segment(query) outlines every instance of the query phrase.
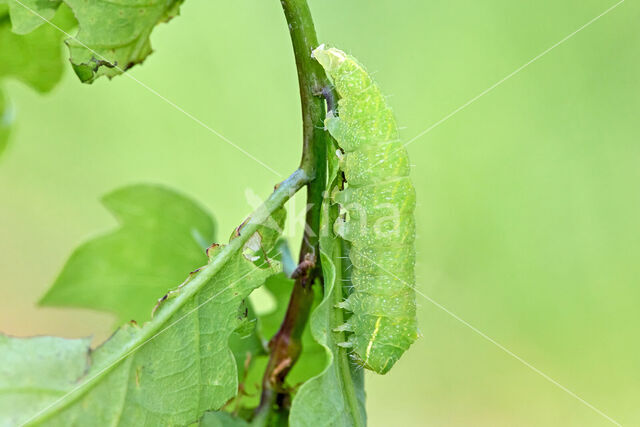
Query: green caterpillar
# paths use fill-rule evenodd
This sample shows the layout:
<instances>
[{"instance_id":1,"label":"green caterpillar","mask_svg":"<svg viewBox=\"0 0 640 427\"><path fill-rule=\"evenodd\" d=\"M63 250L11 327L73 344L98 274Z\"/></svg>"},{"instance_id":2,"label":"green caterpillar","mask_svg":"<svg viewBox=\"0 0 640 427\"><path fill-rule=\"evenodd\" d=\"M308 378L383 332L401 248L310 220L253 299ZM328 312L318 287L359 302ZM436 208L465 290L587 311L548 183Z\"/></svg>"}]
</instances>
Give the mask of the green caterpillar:
<instances>
[{"instance_id":1,"label":"green caterpillar","mask_svg":"<svg viewBox=\"0 0 640 427\"><path fill-rule=\"evenodd\" d=\"M342 345L351 348L354 359L364 367L381 374L386 373L417 338L414 264L415 260L415 190L409 178L410 166L406 150L400 142L395 119L378 87L360 64L354 58L335 48L326 48L322 45L313 51L313 57L322 65L339 95L337 110L328 112L325 125L340 147L338 152L340 169L344 174L346 185L343 190L335 192L332 199L340 205L342 214L334 225L335 233L351 243L349 257L353 266L351 277L353 292L339 307L351 312L350 319L338 329L348 332L348 341Z\"/></svg>"}]
</instances>

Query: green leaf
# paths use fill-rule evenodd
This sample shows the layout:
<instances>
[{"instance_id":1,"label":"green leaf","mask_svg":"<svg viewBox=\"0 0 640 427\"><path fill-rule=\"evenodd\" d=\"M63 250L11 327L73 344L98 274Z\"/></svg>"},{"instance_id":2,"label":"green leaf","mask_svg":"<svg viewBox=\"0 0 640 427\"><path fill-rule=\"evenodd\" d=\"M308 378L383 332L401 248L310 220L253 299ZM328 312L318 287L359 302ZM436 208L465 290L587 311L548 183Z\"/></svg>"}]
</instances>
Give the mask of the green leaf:
<instances>
[{"instance_id":1,"label":"green leaf","mask_svg":"<svg viewBox=\"0 0 640 427\"><path fill-rule=\"evenodd\" d=\"M228 413L224 412L208 412L202 418L199 425L202 427L246 427L251 425L241 418L237 418Z\"/></svg>"},{"instance_id":2,"label":"green leaf","mask_svg":"<svg viewBox=\"0 0 640 427\"><path fill-rule=\"evenodd\" d=\"M53 337L37 337L29 339L10 338L0 334L0 424L4 426L16 425L30 415L35 414L40 408L40 400L46 401L63 395L75 381L83 375L86 368L90 339L68 339ZM15 408L20 408L23 414L18 413Z\"/></svg>"},{"instance_id":3,"label":"green leaf","mask_svg":"<svg viewBox=\"0 0 640 427\"><path fill-rule=\"evenodd\" d=\"M207 263L207 259L204 248L214 241L214 222L206 211L191 200L176 192L160 186L146 185L135 185L116 190L103 198L103 205L119 220L120 228L113 232L93 239L77 248L69 259L52 287L41 300L39 304L51 306L80 307L112 312L117 315L119 324L132 320L147 321L151 313L150 304L185 278L185 274Z\"/></svg>"},{"instance_id":4,"label":"green leaf","mask_svg":"<svg viewBox=\"0 0 640 427\"><path fill-rule=\"evenodd\" d=\"M49 25L44 26L35 30L38 26L33 16L29 16L24 8L12 0L7 5L5 0L0 0L0 84L6 78L14 78L30 86L40 92L48 92L58 83L62 75L64 64L61 54L61 42L63 35L60 31ZM13 112L0 90L0 156L8 144L10 125L13 120ZM57 5L52 9L44 13L57 25L64 29L71 29L75 24L75 20L69 8L63 7L56 13ZM56 1L42 0L21 0L26 4L46 8L49 3L53 4ZM19 35L12 31L12 26L14 31L21 33L25 33L36 30L26 35ZM36 17L39 22L43 22L40 18Z\"/></svg>"},{"instance_id":5,"label":"green leaf","mask_svg":"<svg viewBox=\"0 0 640 427\"><path fill-rule=\"evenodd\" d=\"M259 316L258 327L260 335L266 339L270 339L278 330L286 312L290 294L293 288L294 280L289 278L283 273L270 277L265 283L265 289L273 296L275 303L275 310Z\"/></svg>"},{"instance_id":6,"label":"green leaf","mask_svg":"<svg viewBox=\"0 0 640 427\"><path fill-rule=\"evenodd\" d=\"M46 421L51 425L183 425L197 421L205 411L219 408L237 392L238 381L235 361L228 345L229 337L244 322L239 310L244 299L269 276L279 271L279 264L273 260L262 269L256 266L241 253L248 236L217 250L208 265L161 306L152 320L142 327L132 324L126 325L87 358L74 357L72 366L68 358L54 359L61 350L69 352L78 346L75 340L63 340L55 343L34 339L4 338L0 345L4 366L9 372L22 372L29 369L73 372L55 383L50 376L34 377L26 388L16 378L10 377L4 385L0 397L0 407L8 409L0 414L0 424L14 424ZM30 353L41 355L46 367L38 367L37 361L23 359L23 348L29 348ZM275 240L265 240L265 250L271 248ZM255 233L262 233L259 227Z\"/></svg>"},{"instance_id":7,"label":"green leaf","mask_svg":"<svg viewBox=\"0 0 640 427\"><path fill-rule=\"evenodd\" d=\"M278 261L266 260L260 267L255 264L255 253L270 253L279 236L278 232L263 225L273 217L280 230L284 219L283 204L309 180L304 171L298 170L280 185L268 199L237 230L228 245L211 248L209 263L192 276L190 280L167 295L151 321L140 327L133 323L121 327L108 341L84 358L80 358L77 341L34 338L27 339L3 337L0 343L0 363L4 371L17 374L2 376L0 394L0 425L31 425L45 423L52 426L83 425L187 425L198 421L206 411L218 409L237 393L238 383L235 360L228 344L231 334L238 329L244 330L244 312L241 308L243 300L268 277L281 269ZM31 369L35 373L46 371L48 375L35 375L25 384L22 373ZM86 355L89 347L83 346Z\"/></svg>"},{"instance_id":8,"label":"green leaf","mask_svg":"<svg viewBox=\"0 0 640 427\"><path fill-rule=\"evenodd\" d=\"M2 90L0 90L0 157L7 145L13 120L13 113L7 99L6 99Z\"/></svg>"},{"instance_id":9,"label":"green leaf","mask_svg":"<svg viewBox=\"0 0 640 427\"><path fill-rule=\"evenodd\" d=\"M149 37L157 24L168 21L178 14L182 0L152 0L146 1L136 0L104 1L64 0L73 11L79 23L79 31L75 39L67 40L74 69L81 81L90 83L100 76L105 75L111 78L142 62L152 51Z\"/></svg>"},{"instance_id":10,"label":"green leaf","mask_svg":"<svg viewBox=\"0 0 640 427\"><path fill-rule=\"evenodd\" d=\"M171 310L172 314L151 322L142 328L132 325L123 327L108 341L93 353L88 364L86 359L72 368L76 372L88 371L87 375L80 375L67 382L64 390L57 387L53 391L71 393L56 401L49 378L36 378L32 386L33 391L18 389L12 384L6 385L1 401L13 410L2 412L3 422L10 424L26 422L40 410L45 410L40 421L47 421L54 425L112 425L118 422L122 425L182 425L196 420L204 411L219 408L237 392L237 378L235 362L227 344L229 337L237 325L237 307L250 291L259 285L273 269L259 270L248 261L236 260L221 272L225 280L213 280L196 296L176 310L168 304L164 311ZM11 354L4 345L0 353L12 355L15 362L7 368L13 370L27 369L20 358L21 353ZM47 359L57 351L45 343L31 350ZM47 366L47 370L54 371L70 368L66 365ZM246 276L254 271L252 276L228 285L231 278ZM80 391L73 393L75 382L80 384ZM209 299L213 299L200 309L195 308ZM144 347L135 347L151 339ZM138 351L127 357L132 349ZM21 340L13 338L10 343ZM19 405L21 399L27 404Z\"/></svg>"},{"instance_id":11,"label":"green leaf","mask_svg":"<svg viewBox=\"0 0 640 427\"><path fill-rule=\"evenodd\" d=\"M337 206L331 206L329 190L323 204L323 213L321 222L320 239L321 262L324 278L324 293L323 300L311 314L310 327L313 338L325 349L325 365L323 371L302 385L292 403L289 420L291 426L362 426L366 424L364 382L364 370L352 362L345 348L338 345L347 341L343 332L334 330L344 323L344 311L335 306L343 300L343 272L346 267L343 263L342 243L334 234L332 226L337 216ZM337 164L334 156L329 155L329 177L332 189L338 184ZM335 147L328 147L330 153L335 152Z\"/></svg>"},{"instance_id":12,"label":"green leaf","mask_svg":"<svg viewBox=\"0 0 640 427\"><path fill-rule=\"evenodd\" d=\"M267 354L262 339L259 334L257 328L257 318L249 300L245 300L240 310L247 314L242 323L230 338L229 345L236 361L239 383L245 382L249 371L250 371L259 357Z\"/></svg>"},{"instance_id":13,"label":"green leaf","mask_svg":"<svg viewBox=\"0 0 640 427\"><path fill-rule=\"evenodd\" d=\"M291 409L289 421L291 426L364 426L366 423L364 385L364 371L352 362L345 348L337 346L345 341L343 332L334 332L335 328L344 322L340 309L335 308L335 304L343 300L340 285L341 275L337 272L334 263L341 252L335 251L333 259L323 252L321 258L325 280L325 294L323 300L311 316L311 329L313 336L325 349L326 367L320 374L303 384L294 399Z\"/></svg>"},{"instance_id":14,"label":"green leaf","mask_svg":"<svg viewBox=\"0 0 640 427\"><path fill-rule=\"evenodd\" d=\"M13 32L17 34L26 34L31 32L46 23L45 19L51 21L54 17L61 3L61 0L20 0L19 2L15 0L6 0L9 5Z\"/></svg>"},{"instance_id":15,"label":"green leaf","mask_svg":"<svg viewBox=\"0 0 640 427\"><path fill-rule=\"evenodd\" d=\"M268 278L263 288L273 296L275 304L275 309L267 313L259 315L257 319L256 338L260 340L262 346L260 350L256 347L247 349L242 358L240 352L236 356L239 365L247 361L246 351L249 353L249 368L245 376L239 379L243 384L243 395L239 394L233 402L226 406L224 410L229 410L249 420L260 401L261 384L268 359L268 353L264 351L270 338L274 336L282 323L288 304L294 281L281 272ZM302 354L287 377L288 386L293 388L319 373L323 368L325 360L325 350L312 338L308 324L302 335ZM316 293L313 308L315 308L322 298L320 286L314 286ZM249 319L252 315L251 310L249 310ZM239 372L243 368L239 366Z\"/></svg>"},{"instance_id":16,"label":"green leaf","mask_svg":"<svg viewBox=\"0 0 640 427\"><path fill-rule=\"evenodd\" d=\"M12 77L19 80L40 92L50 91L58 82L62 75L64 63L61 54L61 42L63 35L60 31L49 25L45 25L26 35L19 35L12 32L7 5L0 5L0 56L0 80L8 77ZM72 28L75 22L71 12L67 7L60 7L53 20L54 23L64 29Z\"/></svg>"},{"instance_id":17,"label":"green leaf","mask_svg":"<svg viewBox=\"0 0 640 427\"><path fill-rule=\"evenodd\" d=\"M267 348L268 342L277 331L284 317L287 307L289 295L293 285L293 281L285 276L282 272L270 277L265 281L264 289L274 297L275 306L274 310L257 316L256 334L262 345L263 350ZM268 353L264 351L260 353L253 353L251 357L251 366L243 379L245 395L238 395L235 401L230 405L229 409L235 411L239 409L244 414L252 415L254 409L258 406L260 399L262 380L268 359Z\"/></svg>"}]
</instances>

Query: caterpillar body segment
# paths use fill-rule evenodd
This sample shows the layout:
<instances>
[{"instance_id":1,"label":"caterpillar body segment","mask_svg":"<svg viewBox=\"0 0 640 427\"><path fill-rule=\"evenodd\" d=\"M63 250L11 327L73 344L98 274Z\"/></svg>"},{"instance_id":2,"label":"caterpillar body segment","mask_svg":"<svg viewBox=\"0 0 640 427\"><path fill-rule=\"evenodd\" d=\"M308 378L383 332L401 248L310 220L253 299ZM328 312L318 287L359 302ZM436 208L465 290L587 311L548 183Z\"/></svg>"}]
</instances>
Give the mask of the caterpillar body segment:
<instances>
[{"instance_id":1,"label":"caterpillar body segment","mask_svg":"<svg viewBox=\"0 0 640 427\"><path fill-rule=\"evenodd\" d=\"M351 276L353 292L338 306L352 313L347 322L338 329L347 332L347 342L340 345L350 348L357 363L380 374L386 373L417 338L415 285L415 222L414 218L415 191L409 177L410 166L406 150L399 140L398 130L393 114L380 90L357 60L337 49L320 46L313 53L314 58L322 65L339 95L337 113L329 112L324 124L339 145L339 166L346 180L346 187L333 193L333 200L340 205L342 214L334 225L334 232L351 243L349 257L353 266Z\"/></svg>"}]
</instances>

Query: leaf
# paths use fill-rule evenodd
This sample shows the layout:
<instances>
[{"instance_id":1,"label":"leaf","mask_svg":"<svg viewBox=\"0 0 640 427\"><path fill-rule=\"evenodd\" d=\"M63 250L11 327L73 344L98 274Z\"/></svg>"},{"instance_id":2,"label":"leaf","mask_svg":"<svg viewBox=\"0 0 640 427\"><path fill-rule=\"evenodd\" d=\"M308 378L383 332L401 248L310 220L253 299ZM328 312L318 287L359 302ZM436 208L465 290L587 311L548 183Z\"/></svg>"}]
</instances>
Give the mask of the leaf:
<instances>
[{"instance_id":1,"label":"leaf","mask_svg":"<svg viewBox=\"0 0 640 427\"><path fill-rule=\"evenodd\" d=\"M243 384L246 380L247 376L258 358L267 354L262 339L259 334L257 328L257 318L249 300L245 300L243 305L241 306L241 310L245 310L246 315L241 326L234 331L229 342L229 346L235 357L239 384ZM243 396L238 396L239 400Z\"/></svg>"},{"instance_id":2,"label":"leaf","mask_svg":"<svg viewBox=\"0 0 640 427\"><path fill-rule=\"evenodd\" d=\"M260 335L269 340L278 330L286 312L290 294L293 288L294 279L287 278L285 274L281 273L269 278L265 283L265 288L273 297L275 301L275 310L259 316L258 325Z\"/></svg>"},{"instance_id":3,"label":"leaf","mask_svg":"<svg viewBox=\"0 0 640 427\"><path fill-rule=\"evenodd\" d=\"M247 427L251 425L241 418L237 418L228 413L224 412L207 412L200 421L199 425L202 427Z\"/></svg>"},{"instance_id":4,"label":"leaf","mask_svg":"<svg viewBox=\"0 0 640 427\"><path fill-rule=\"evenodd\" d=\"M45 19L49 21L53 19L61 3L61 0L19 0L19 2L15 0L6 0L9 5L13 32L17 34L27 34L33 31L42 25L46 23Z\"/></svg>"},{"instance_id":5,"label":"leaf","mask_svg":"<svg viewBox=\"0 0 640 427\"><path fill-rule=\"evenodd\" d=\"M121 0L116 2L103 0L90 1L82 0L39 0L5 0L9 4L13 31L18 34L27 34L37 29L45 28L57 33L56 46L64 35L52 26L44 24L50 19L63 30L68 32L70 28L53 19L58 9L67 9L65 4L72 9L79 25L78 35L66 41L71 54L71 60L74 70L82 82L90 83L104 74L111 78L144 61L151 52L150 35L157 24L167 22L178 14L183 0Z\"/></svg>"},{"instance_id":6,"label":"leaf","mask_svg":"<svg viewBox=\"0 0 640 427\"><path fill-rule=\"evenodd\" d=\"M26 389L20 376L10 375L1 383L0 404L0 425L33 425L45 422L49 425L187 425L198 421L206 411L216 410L237 393L238 381L233 355L228 346L229 336L242 325L245 317L240 307L244 299L267 278L281 270L278 261L268 260L258 267L252 260L254 255L246 247L247 242L257 234L261 241L260 253L270 253L279 237L279 232L262 225L273 217L280 230L285 216L282 205L310 179L300 168L278 186L274 192L237 230L228 245L211 247L209 263L167 296L157 310L153 319L142 327L132 323L121 328L106 342L82 360L56 357L63 352L74 354L75 340L63 340L56 342L4 337L0 342L0 363L7 372L47 371L82 372L79 376L69 374L54 382L49 375L34 376ZM40 367L22 352L27 347L31 354L40 356Z\"/></svg>"},{"instance_id":7,"label":"leaf","mask_svg":"<svg viewBox=\"0 0 640 427\"><path fill-rule=\"evenodd\" d=\"M6 78L14 78L30 86L40 92L48 92L58 83L62 75L64 63L61 56L61 42L63 34L53 27L49 25L39 28L28 35L20 35L13 32L11 27L18 32L25 33L33 30L38 27L33 19L23 13L24 8L11 0L8 6L4 0L0 0L0 84ZM13 112L0 90L0 156L8 144L10 125L13 120ZM75 25L75 20L69 8L63 7L56 13L57 6L47 14L55 24L65 29L69 29ZM54 3L47 0L21 0L28 4L44 6L48 3Z\"/></svg>"},{"instance_id":8,"label":"leaf","mask_svg":"<svg viewBox=\"0 0 640 427\"><path fill-rule=\"evenodd\" d=\"M364 371L352 362L344 348L337 345L344 341L343 333L332 331L344 321L336 316L340 309L335 308L335 304L343 299L336 284L340 277L337 273L332 259L323 252L321 256L325 278L325 297L311 317L311 330L314 338L324 347L326 356L326 367L320 374L303 384L294 399L292 404L289 421L291 426L364 426L366 417L365 412Z\"/></svg>"},{"instance_id":9,"label":"leaf","mask_svg":"<svg viewBox=\"0 0 640 427\"><path fill-rule=\"evenodd\" d=\"M237 392L238 382L234 358L228 346L229 336L244 322L239 310L243 300L268 277L279 270L279 264L273 260L261 269L241 253L250 235L258 233L263 236L264 251L271 249L276 241L271 232L254 223L226 246L215 250L208 265L161 305L154 318L142 327L132 324L125 325L87 358L80 358L77 340L3 338L0 342L2 368L18 374L8 376L2 385L0 398L0 425L47 422L47 425L183 425L196 422L205 411L218 409ZM20 373L29 370L50 372L52 375L30 375L27 388ZM40 361L25 357L25 347L31 354L40 355ZM52 377L58 370L69 373L53 381ZM62 351L74 357L57 357Z\"/></svg>"},{"instance_id":10,"label":"leaf","mask_svg":"<svg viewBox=\"0 0 640 427\"><path fill-rule=\"evenodd\" d=\"M283 273L279 273L268 278L265 282L264 287L273 297L275 301L275 309L257 317L257 327L255 331L256 338L262 343L259 351L256 347L248 349L250 356L250 366L245 376L239 380L243 383L244 394L239 394L233 402L228 405L225 409L244 416L249 419L260 402L261 384L268 359L268 355L266 351L268 341L273 337L280 327L286 312L293 284L293 280L289 278ZM318 374L325 359L324 350L311 336L308 324L302 336L303 351L287 378L288 385L293 388L299 384ZM317 305L321 298L319 287L314 287L317 291L313 307ZM239 364L247 360L246 356L242 359L238 353L236 357Z\"/></svg>"},{"instance_id":11,"label":"leaf","mask_svg":"<svg viewBox=\"0 0 640 427\"><path fill-rule=\"evenodd\" d=\"M206 211L191 200L180 194L164 187L151 185L135 185L116 190L103 198L102 203L118 220L120 227L116 231L93 239L77 248L70 257L52 287L40 301L41 305L89 308L115 313L119 324L132 320L147 321L151 313L150 304L185 278L185 274L207 263L207 259L204 248L214 241L214 222Z\"/></svg>"},{"instance_id":12,"label":"leaf","mask_svg":"<svg viewBox=\"0 0 640 427\"><path fill-rule=\"evenodd\" d=\"M312 337L325 349L325 366L322 372L302 385L292 403L289 420L291 426L362 426L366 425L364 382L364 373L362 369L351 362L346 349L337 345L345 341L344 332L334 330L344 322L344 311L335 306L343 300L342 274L343 270L341 241L335 236L332 227L337 215L337 206L330 206L329 195L332 191L328 191L323 204L323 214L321 220L320 240L321 262L324 278L324 298L311 315L310 326ZM329 147L329 175L332 189L338 183L337 162L331 153L335 152L335 147Z\"/></svg>"},{"instance_id":13,"label":"leaf","mask_svg":"<svg viewBox=\"0 0 640 427\"><path fill-rule=\"evenodd\" d=\"M178 14L182 0L120 0L116 2L103 0L64 0L70 6L79 22L79 31L75 39L67 40L74 69L81 81L90 83L100 76L105 75L111 78L142 62L152 51L149 37L157 24L168 21Z\"/></svg>"},{"instance_id":14,"label":"leaf","mask_svg":"<svg viewBox=\"0 0 640 427\"><path fill-rule=\"evenodd\" d=\"M264 314L257 316L256 334L261 343L263 349L267 348L268 342L277 331L284 317L287 307L289 295L293 285L293 281L285 276L282 272L268 278L264 284L264 289L273 296L275 304L274 310ZM233 403L229 405L229 409L243 414L252 415L254 409L258 406L262 389L261 385L269 354L264 350L260 353L252 353L251 366L243 379L245 395L238 395Z\"/></svg>"},{"instance_id":15,"label":"leaf","mask_svg":"<svg viewBox=\"0 0 640 427\"><path fill-rule=\"evenodd\" d=\"M12 32L7 5L0 4L0 63L0 80L9 77L15 78L30 86L40 92L48 92L57 84L62 75L64 63L61 56L61 42L63 35L60 31L49 25L42 26L36 30L26 35L19 35ZM72 14L68 8L60 7L53 20L55 24L64 29L72 28L75 22Z\"/></svg>"},{"instance_id":16,"label":"leaf","mask_svg":"<svg viewBox=\"0 0 640 427\"><path fill-rule=\"evenodd\" d=\"M0 334L0 425L17 425L19 417L6 416L19 408L24 412L23 417L36 413L39 408L38 403L38 398L47 399L55 398L64 394L69 387L75 380L83 375L86 368L90 339L68 339L53 337L37 337L29 339L10 338ZM41 384L46 384L46 388L42 388Z\"/></svg>"},{"instance_id":17,"label":"leaf","mask_svg":"<svg viewBox=\"0 0 640 427\"><path fill-rule=\"evenodd\" d=\"M13 112L8 102L3 93L0 89L0 157L7 145L13 120Z\"/></svg>"}]
</instances>

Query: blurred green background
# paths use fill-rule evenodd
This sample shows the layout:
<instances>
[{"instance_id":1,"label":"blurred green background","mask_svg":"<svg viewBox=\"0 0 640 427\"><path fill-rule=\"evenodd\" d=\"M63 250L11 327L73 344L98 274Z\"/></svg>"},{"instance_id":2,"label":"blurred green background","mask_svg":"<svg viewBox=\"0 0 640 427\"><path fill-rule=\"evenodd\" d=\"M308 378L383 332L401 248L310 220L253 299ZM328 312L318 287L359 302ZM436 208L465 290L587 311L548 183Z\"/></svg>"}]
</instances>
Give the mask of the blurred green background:
<instances>
[{"instance_id":1,"label":"blurred green background","mask_svg":"<svg viewBox=\"0 0 640 427\"><path fill-rule=\"evenodd\" d=\"M640 119L640 4L629 0L409 146L418 198L418 287L420 291L624 425L640 425ZM84 310L39 308L34 305L53 280L73 248L88 238L112 229L116 223L99 204L98 197L120 186L141 182L164 183L195 198L215 213L223 237L246 216L256 196L265 197L280 178L197 124L127 77L82 86L68 67L63 83L45 98L15 82L6 88L19 115L14 137L0 163L0 331L16 335L108 336L114 324L111 316ZM320 39L347 50L366 63L387 94L407 141L616 3L602 0L475 1L311 0ZM152 38L156 53L130 73L285 176L297 166L300 150L300 122L296 75L286 27L278 1L252 0L223 1L187 0L180 17L156 30ZM603 426L611 423L419 295L421 338L387 376L367 375L370 425L499 426ZM298 218L303 200L297 199Z\"/></svg>"}]
</instances>

